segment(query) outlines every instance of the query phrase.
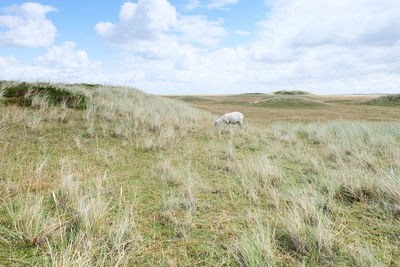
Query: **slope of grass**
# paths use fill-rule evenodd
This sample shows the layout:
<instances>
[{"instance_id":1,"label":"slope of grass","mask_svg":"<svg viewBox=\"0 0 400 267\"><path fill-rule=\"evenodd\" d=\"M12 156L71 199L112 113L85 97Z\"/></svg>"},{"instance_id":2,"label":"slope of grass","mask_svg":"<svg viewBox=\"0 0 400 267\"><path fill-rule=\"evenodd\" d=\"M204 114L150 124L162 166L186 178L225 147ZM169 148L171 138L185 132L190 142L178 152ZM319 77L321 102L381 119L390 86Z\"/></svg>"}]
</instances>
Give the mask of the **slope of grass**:
<instances>
[{"instance_id":1,"label":"slope of grass","mask_svg":"<svg viewBox=\"0 0 400 267\"><path fill-rule=\"evenodd\" d=\"M327 105L321 101L314 100L306 97L289 95L281 95L249 96L245 96L239 97L240 95L236 96L231 96L227 97L219 103L226 105L230 105L241 106L239 105L258 107L288 108L307 108L322 107Z\"/></svg>"},{"instance_id":2,"label":"slope of grass","mask_svg":"<svg viewBox=\"0 0 400 267\"><path fill-rule=\"evenodd\" d=\"M293 96L279 96L275 97L276 96L253 102L254 105L258 107L272 107L293 108L305 108L310 107L308 108L317 107L322 107L326 105L325 103L307 98L303 97Z\"/></svg>"},{"instance_id":3,"label":"slope of grass","mask_svg":"<svg viewBox=\"0 0 400 267\"><path fill-rule=\"evenodd\" d=\"M183 96L176 99L187 102L203 102L208 101L206 102L210 101L212 102L213 100L211 98L198 96Z\"/></svg>"},{"instance_id":4,"label":"slope of grass","mask_svg":"<svg viewBox=\"0 0 400 267\"><path fill-rule=\"evenodd\" d=\"M64 88L87 96L90 104L86 110L69 109L65 106L42 105L40 109L0 104L0 265L70 265L107 266L111 265L180 266L257 266L338 265L355 266L400 265L400 124L345 121L302 123L278 122L262 127L247 123L243 128L223 126L216 129L211 126L215 116L192 108L184 103L148 95L132 88L102 87L87 88L81 84Z\"/></svg>"},{"instance_id":5,"label":"slope of grass","mask_svg":"<svg viewBox=\"0 0 400 267\"><path fill-rule=\"evenodd\" d=\"M361 103L361 104L370 105L389 106L400 106L400 94L392 94L394 95L390 95L378 97L374 99L362 102Z\"/></svg>"}]
</instances>

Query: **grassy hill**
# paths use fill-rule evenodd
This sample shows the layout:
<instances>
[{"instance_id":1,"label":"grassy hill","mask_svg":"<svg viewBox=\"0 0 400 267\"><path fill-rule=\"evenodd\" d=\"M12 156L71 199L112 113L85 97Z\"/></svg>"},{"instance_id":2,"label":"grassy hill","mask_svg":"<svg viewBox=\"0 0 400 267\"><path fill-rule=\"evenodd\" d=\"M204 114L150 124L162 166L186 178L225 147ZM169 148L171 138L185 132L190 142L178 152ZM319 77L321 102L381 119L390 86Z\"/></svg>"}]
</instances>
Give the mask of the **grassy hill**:
<instances>
[{"instance_id":1,"label":"grassy hill","mask_svg":"<svg viewBox=\"0 0 400 267\"><path fill-rule=\"evenodd\" d=\"M183 96L176 99L187 102L195 102L193 103L202 102L212 102L213 100L211 98L198 96Z\"/></svg>"},{"instance_id":2,"label":"grassy hill","mask_svg":"<svg viewBox=\"0 0 400 267\"><path fill-rule=\"evenodd\" d=\"M252 104L258 107L272 107L295 108L306 108L321 107L326 105L325 103L308 98L299 96L294 96L290 95L288 96L284 95L280 95L278 96L273 96L253 102Z\"/></svg>"},{"instance_id":3,"label":"grassy hill","mask_svg":"<svg viewBox=\"0 0 400 267\"><path fill-rule=\"evenodd\" d=\"M280 91L276 91L272 94L279 95L311 95L311 93L304 91L294 91L282 90Z\"/></svg>"},{"instance_id":4,"label":"grassy hill","mask_svg":"<svg viewBox=\"0 0 400 267\"><path fill-rule=\"evenodd\" d=\"M400 264L400 122L366 122L342 120L322 121L316 116L314 122L270 122L266 128L245 114L244 128L224 126L214 129L213 122L219 115L196 109L181 101L148 95L134 88L53 84L28 84L32 93L23 95L23 99L32 97L32 105L20 105L7 97L8 88L23 87L18 83L3 82L1 86L0 111L0 265L75 265L102 266L107 265L202 266L332 265L375 266ZM34 88L49 88L85 99L86 106L83 110L68 105L64 98L54 103L45 91ZM277 118L286 111L279 109ZM230 104L238 109L245 106ZM257 108L258 112L269 109Z\"/></svg>"},{"instance_id":5,"label":"grassy hill","mask_svg":"<svg viewBox=\"0 0 400 267\"><path fill-rule=\"evenodd\" d=\"M360 103L363 104L371 105L386 106L400 106L400 94L394 94L392 95L388 95L375 98L374 99L362 102Z\"/></svg>"}]
</instances>

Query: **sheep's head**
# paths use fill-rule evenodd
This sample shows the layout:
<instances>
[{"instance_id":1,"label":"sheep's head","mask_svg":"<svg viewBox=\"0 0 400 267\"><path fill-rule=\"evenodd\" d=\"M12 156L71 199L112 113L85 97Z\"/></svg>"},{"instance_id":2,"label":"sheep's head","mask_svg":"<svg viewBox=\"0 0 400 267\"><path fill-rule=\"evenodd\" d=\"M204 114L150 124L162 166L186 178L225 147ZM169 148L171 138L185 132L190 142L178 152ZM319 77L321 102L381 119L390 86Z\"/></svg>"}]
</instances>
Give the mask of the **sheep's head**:
<instances>
[{"instance_id":1,"label":"sheep's head","mask_svg":"<svg viewBox=\"0 0 400 267\"><path fill-rule=\"evenodd\" d=\"M216 127L219 125L218 121L215 121L214 124L215 128Z\"/></svg>"}]
</instances>

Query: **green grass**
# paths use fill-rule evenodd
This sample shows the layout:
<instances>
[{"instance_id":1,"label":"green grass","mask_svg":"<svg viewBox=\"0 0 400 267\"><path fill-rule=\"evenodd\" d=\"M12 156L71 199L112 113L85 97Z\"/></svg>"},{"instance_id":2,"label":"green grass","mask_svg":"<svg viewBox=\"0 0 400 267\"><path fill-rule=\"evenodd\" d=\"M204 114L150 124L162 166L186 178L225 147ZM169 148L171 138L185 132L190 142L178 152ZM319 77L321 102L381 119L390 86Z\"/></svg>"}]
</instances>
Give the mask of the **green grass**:
<instances>
[{"instance_id":1,"label":"green grass","mask_svg":"<svg viewBox=\"0 0 400 267\"><path fill-rule=\"evenodd\" d=\"M275 91L274 94L277 95L311 95L311 93L304 91L291 91L284 90L280 91Z\"/></svg>"},{"instance_id":2,"label":"green grass","mask_svg":"<svg viewBox=\"0 0 400 267\"><path fill-rule=\"evenodd\" d=\"M216 116L193 108L182 102L149 95L131 88L73 85L56 85L62 89L87 96L89 105L86 110L71 109L61 105L43 105L40 109L0 103L0 265L74 265L102 266L106 265L183 266L327 266L334 265L355 266L400 265L400 254L400 124L396 122L364 122L343 120L305 123L275 122L263 127L247 121L243 128L224 125L216 129L211 125Z\"/></svg>"}]
</instances>

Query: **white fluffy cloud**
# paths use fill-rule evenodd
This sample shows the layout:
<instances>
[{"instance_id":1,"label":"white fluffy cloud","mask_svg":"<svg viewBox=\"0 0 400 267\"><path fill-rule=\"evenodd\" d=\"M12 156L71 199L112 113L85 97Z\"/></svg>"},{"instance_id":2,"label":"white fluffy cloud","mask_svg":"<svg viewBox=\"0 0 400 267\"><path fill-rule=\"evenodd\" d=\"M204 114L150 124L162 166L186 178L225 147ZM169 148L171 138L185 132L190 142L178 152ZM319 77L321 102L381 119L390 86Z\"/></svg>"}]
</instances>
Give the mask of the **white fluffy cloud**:
<instances>
[{"instance_id":1,"label":"white fluffy cloud","mask_svg":"<svg viewBox=\"0 0 400 267\"><path fill-rule=\"evenodd\" d=\"M179 37L179 41L183 42L196 43L204 45L215 45L224 37L228 35L228 33L221 25L221 21L209 21L205 16L201 15L195 16L184 16L180 17L177 24L175 28L178 32L182 33Z\"/></svg>"},{"instance_id":2,"label":"white fluffy cloud","mask_svg":"<svg viewBox=\"0 0 400 267\"><path fill-rule=\"evenodd\" d=\"M400 14L400 2L395 0L354 0L350 1L344 0L329 1L325 0L306 0L302 1L288 0L275 0L271 6L272 10L268 19L259 23L262 36L267 39L272 40L277 44L291 47L332 45L347 46L374 45L390 45L400 39L400 21L398 17Z\"/></svg>"},{"instance_id":3,"label":"white fluffy cloud","mask_svg":"<svg viewBox=\"0 0 400 267\"><path fill-rule=\"evenodd\" d=\"M66 42L59 46L53 46L49 48L46 54L35 58L35 63L30 65L22 64L14 56L4 57L0 57L0 69L3 69L0 73L0 79L9 80L41 81L60 82L105 82L106 76L102 75L100 69L101 63L97 61L91 61L84 50L75 50L76 44L73 42Z\"/></svg>"},{"instance_id":4,"label":"white fluffy cloud","mask_svg":"<svg viewBox=\"0 0 400 267\"><path fill-rule=\"evenodd\" d=\"M205 7L211 9L215 8L216 9L223 9L227 10L228 9L226 6L238 4L239 0L212 0L207 3L201 4L202 3L198 0L190 0L189 4L186 5L184 9L191 10L201 7Z\"/></svg>"},{"instance_id":5,"label":"white fluffy cloud","mask_svg":"<svg viewBox=\"0 0 400 267\"><path fill-rule=\"evenodd\" d=\"M134 51L136 56L142 57L151 60L159 60L167 58L177 53L179 46L176 40L175 36L167 34L177 23L177 18L176 9L167 0L139 0L138 3L126 2L122 5L119 15L119 22L115 24L108 22L101 22L96 25L95 29L98 35L107 45L120 48L126 51Z\"/></svg>"},{"instance_id":6,"label":"white fluffy cloud","mask_svg":"<svg viewBox=\"0 0 400 267\"><path fill-rule=\"evenodd\" d=\"M57 10L53 7L32 2L28 2L20 5L14 5L4 9L3 10L7 15L0 16L0 28L5 28L8 30L0 31L0 46L34 47L45 47L51 45L56 35L56 28L50 20L46 19L45 15L49 12L55 11Z\"/></svg>"},{"instance_id":7,"label":"white fluffy cloud","mask_svg":"<svg viewBox=\"0 0 400 267\"><path fill-rule=\"evenodd\" d=\"M138 3L126 2L122 5L119 15L119 22L115 24L108 22L101 22L96 25L95 29L100 38L108 45L121 48L125 51L131 52L135 55L128 58L130 62L139 60L139 57L155 63L155 60L169 61L175 66L180 69L189 67L188 62L192 62L190 53L195 49L189 47L195 45L214 46L229 33L221 25L222 21L210 21L204 15L190 16L182 16L177 14L175 8L166 0L139 0Z\"/></svg>"},{"instance_id":8,"label":"white fluffy cloud","mask_svg":"<svg viewBox=\"0 0 400 267\"><path fill-rule=\"evenodd\" d=\"M63 69L68 70L79 70L91 68L98 66L101 63L90 61L88 57L86 52L82 50L75 50L76 45L74 42L68 41L59 46L54 46L50 47L45 55L35 58L35 63L38 65L47 67Z\"/></svg>"},{"instance_id":9,"label":"white fluffy cloud","mask_svg":"<svg viewBox=\"0 0 400 267\"><path fill-rule=\"evenodd\" d=\"M164 58L163 54L177 53L181 43L193 43L205 45L215 45L228 33L222 26L220 21L209 21L204 15L190 16L178 16L175 9L167 0L139 0L138 3L126 2L122 5L119 16L120 21L116 24L109 22L101 22L96 25L95 29L100 38L108 45L122 48L125 50L133 50L148 58Z\"/></svg>"},{"instance_id":10,"label":"white fluffy cloud","mask_svg":"<svg viewBox=\"0 0 400 267\"><path fill-rule=\"evenodd\" d=\"M400 2L393 0L356 0L352 1L342 0L331 1L309 0L298 1L292 0L279 0L272 3L270 14L266 20L259 23L259 38L250 45L250 57L256 63L286 74L285 79L271 79L266 81L276 85L308 88L319 88L320 92L334 88L338 90L357 90L361 89L378 91L387 90L395 90L394 81L399 81L395 77L399 75L400 43Z\"/></svg>"},{"instance_id":11,"label":"white fluffy cloud","mask_svg":"<svg viewBox=\"0 0 400 267\"><path fill-rule=\"evenodd\" d=\"M238 0L214 0L206 6L209 8L213 8L222 9L227 7L225 6L237 4L240 1Z\"/></svg>"},{"instance_id":12,"label":"white fluffy cloud","mask_svg":"<svg viewBox=\"0 0 400 267\"><path fill-rule=\"evenodd\" d=\"M190 10L196 9L197 8L201 6L201 4L199 0L190 0L190 1L185 7L185 9Z\"/></svg>"},{"instance_id":13,"label":"white fluffy cloud","mask_svg":"<svg viewBox=\"0 0 400 267\"><path fill-rule=\"evenodd\" d=\"M247 31L237 30L236 29L235 34L242 36L247 36L251 34Z\"/></svg>"},{"instance_id":14,"label":"white fluffy cloud","mask_svg":"<svg viewBox=\"0 0 400 267\"><path fill-rule=\"evenodd\" d=\"M13 56L8 56L10 57L0 57L0 66L3 70L7 69L8 66L16 65L17 61Z\"/></svg>"},{"instance_id":15,"label":"white fluffy cloud","mask_svg":"<svg viewBox=\"0 0 400 267\"><path fill-rule=\"evenodd\" d=\"M162 38L162 34L170 29L170 27L176 25L176 12L175 7L171 6L169 2L165 0L140 0L137 4L130 2L126 2L122 5L119 16L120 21L117 25L110 22L101 22L96 25L95 29L100 38L108 44L115 46L121 46L128 48L134 45L138 41L154 41Z\"/></svg>"}]
</instances>

